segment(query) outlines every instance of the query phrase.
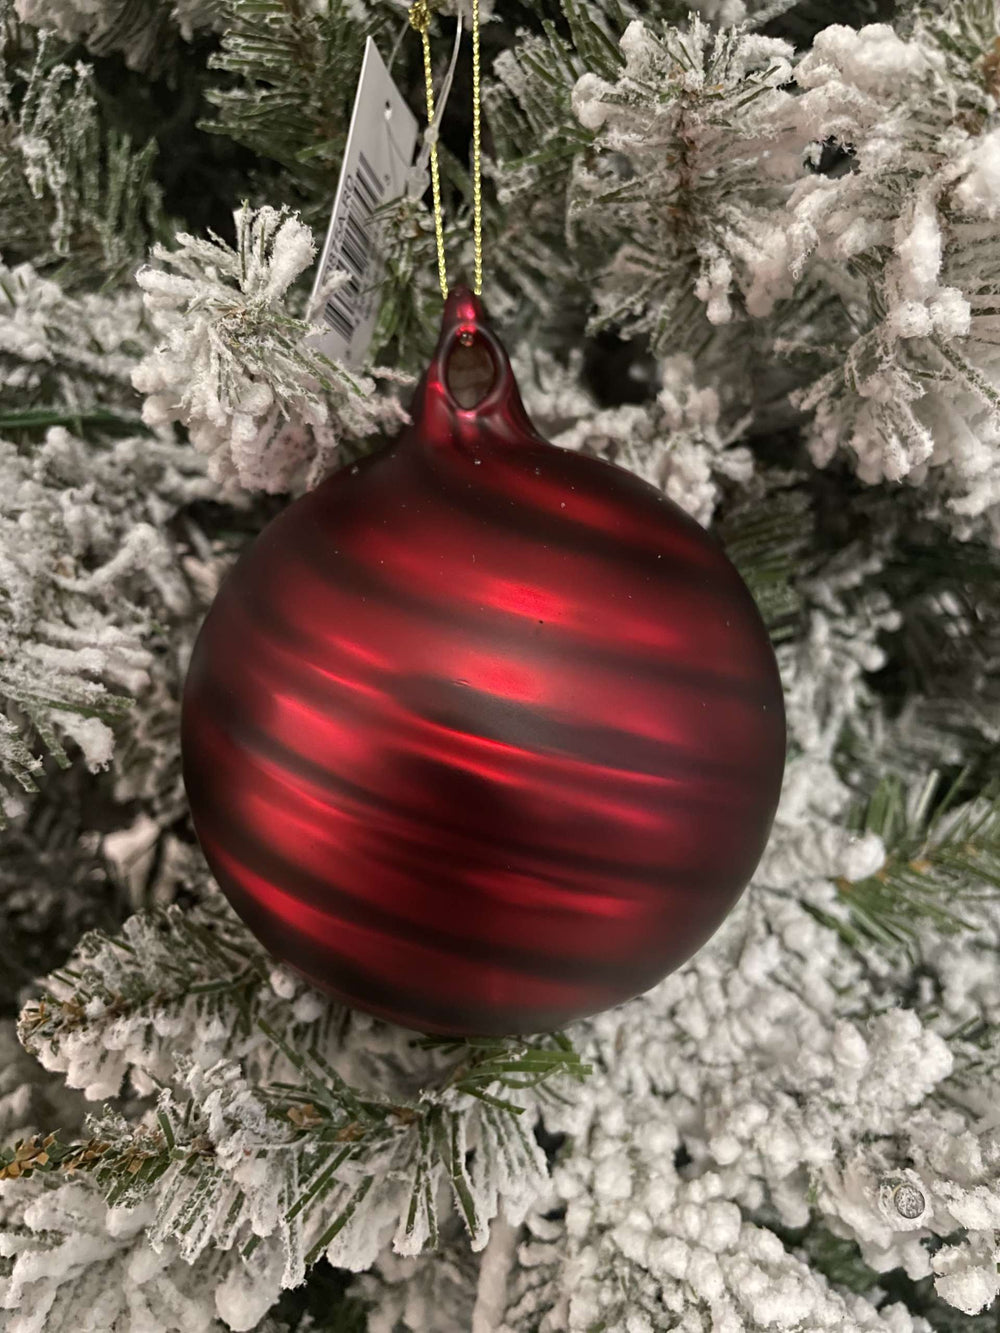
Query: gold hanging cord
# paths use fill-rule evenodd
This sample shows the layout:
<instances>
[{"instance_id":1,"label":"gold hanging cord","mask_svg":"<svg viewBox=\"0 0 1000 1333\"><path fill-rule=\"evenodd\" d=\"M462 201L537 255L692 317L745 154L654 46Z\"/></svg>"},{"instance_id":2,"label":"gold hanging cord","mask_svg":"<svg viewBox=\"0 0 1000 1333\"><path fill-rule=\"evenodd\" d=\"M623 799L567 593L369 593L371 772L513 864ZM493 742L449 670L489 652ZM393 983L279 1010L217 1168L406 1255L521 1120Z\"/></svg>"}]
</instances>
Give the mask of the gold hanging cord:
<instances>
[{"instance_id":1,"label":"gold hanging cord","mask_svg":"<svg viewBox=\"0 0 1000 1333\"><path fill-rule=\"evenodd\" d=\"M473 72L473 142L475 293L479 295L482 289L482 219L481 196L480 115L479 0L472 0ZM409 10L409 20L412 27L420 33L422 41L428 124L434 126L434 98L429 37L430 13L430 0L415 0ZM443 298L447 299L448 291L443 238L443 219L440 198L440 183L435 126L434 137L431 146L431 167L439 280ZM458 23L463 22L459 12Z\"/></svg>"}]
</instances>

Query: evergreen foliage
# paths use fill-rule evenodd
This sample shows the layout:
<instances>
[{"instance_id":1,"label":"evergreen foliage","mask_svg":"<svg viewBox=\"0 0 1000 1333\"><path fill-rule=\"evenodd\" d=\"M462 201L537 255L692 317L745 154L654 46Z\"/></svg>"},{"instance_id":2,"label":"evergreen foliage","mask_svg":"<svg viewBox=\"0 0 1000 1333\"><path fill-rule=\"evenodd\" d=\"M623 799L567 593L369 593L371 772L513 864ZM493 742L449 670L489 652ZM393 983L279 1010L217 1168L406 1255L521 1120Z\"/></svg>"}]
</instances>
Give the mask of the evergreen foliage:
<instances>
[{"instance_id":1,"label":"evergreen foliage","mask_svg":"<svg viewBox=\"0 0 1000 1333\"><path fill-rule=\"evenodd\" d=\"M138 438L125 439L96 453L61 426L49 428L43 444L28 451L4 442L1 453L7 484L0 500L3 584L0 594L0 692L8 711L0 720L0 770L7 788L3 805L8 815L21 808L13 790L36 791L43 764L32 743L36 743L63 769L72 763L65 744L71 741L93 771L107 765L113 746L112 724L131 708L134 697L151 682L157 637L167 633L170 622L190 612L190 594L173 545L159 526L171 498L175 505L198 493L202 479L187 450Z\"/></svg>"},{"instance_id":2,"label":"evergreen foliage","mask_svg":"<svg viewBox=\"0 0 1000 1333\"><path fill-rule=\"evenodd\" d=\"M102 126L95 96L93 71L82 62L73 66L56 58L60 45L46 32L34 40L34 31L17 23L10 0L5 0L0 17L0 229L4 239L4 259L11 266L26 260L68 292L82 285L108 287L122 282L153 240L167 235L160 194L152 175L156 146L153 140L137 151L128 135Z\"/></svg>"},{"instance_id":3,"label":"evergreen foliage","mask_svg":"<svg viewBox=\"0 0 1000 1333\"><path fill-rule=\"evenodd\" d=\"M976 924L962 917L963 907L985 896L995 897L1000 889L1000 797L992 789L956 807L956 800L969 776L963 772L942 792L941 775L935 772L907 793L897 778L886 778L853 822L859 833L876 833L887 850L886 860L876 873L858 881L840 880L838 884L855 930L888 948L911 945L929 920L944 934L976 929Z\"/></svg>"},{"instance_id":4,"label":"evergreen foliage","mask_svg":"<svg viewBox=\"0 0 1000 1333\"><path fill-rule=\"evenodd\" d=\"M406 17L389 4L375 4L360 20L358 7L339 0L315 10L297 0L229 0L221 12L222 33L219 51L208 59L208 68L233 77L206 90L207 99L217 110L216 116L202 121L202 128L248 147L255 155L281 163L296 191L289 201L300 207L305 221L321 227L324 212L329 213L329 183L341 160L366 39L370 34L384 51Z\"/></svg>"},{"instance_id":5,"label":"evergreen foliage","mask_svg":"<svg viewBox=\"0 0 1000 1333\"><path fill-rule=\"evenodd\" d=\"M37 1173L79 1181L85 1177L112 1208L153 1207L147 1234L155 1248L171 1240L190 1264L213 1248L238 1254L274 1300L282 1287L296 1286L320 1255L354 1270L369 1267L390 1221L397 1252L408 1255L438 1244L441 1185L448 1182L474 1250L483 1246L499 1192L515 1210L545 1164L526 1113L561 1093L549 1083L590 1073L562 1033L530 1040L419 1038L410 1033L408 1045L426 1056L416 1092L400 1079L400 1039L371 1052L363 1083L354 1086L339 1070L352 1065L351 1042L372 1026L338 1006L322 1003L273 966L226 905L210 894L193 912L174 908L131 916L119 937L88 933L65 966L49 976L38 999L23 1009L18 1029L24 1047L91 1099L118 1097L126 1075L139 1095L156 1099L137 1123L109 1107L89 1120L86 1138L66 1143L55 1132L22 1139L0 1154L0 1179L30 1178ZM282 1266L252 1256L280 1236L286 1258ZM379 1180L383 1190L374 1217L360 1208ZM183 1052L211 1046L208 1067Z\"/></svg>"},{"instance_id":6,"label":"evergreen foliage","mask_svg":"<svg viewBox=\"0 0 1000 1333\"><path fill-rule=\"evenodd\" d=\"M425 107L420 44L396 0L0 0L0 992L0 1327L7 1333L429 1333L800 1333L804 1330L982 1333L995 1326L1000 1292L1000 688L1000 241L1000 7L995 0L697 0L482 2L485 304L508 348L529 416L546 439L628 468L714 531L750 586L775 645L786 698L789 762L774 829L750 888L713 940L656 988L565 1032L493 1040L423 1037L336 1005L270 959L208 881L185 804L178 755L179 698L195 632L240 548L296 493L390 437L435 337L440 305L429 194L420 178L384 209L379 321L364 364L354 370L318 353L308 298L337 179L365 38L371 34L421 125ZM441 120L439 148L451 282L473 271L468 44ZM464 4L432 6L432 72L439 90Z\"/></svg>"}]
</instances>

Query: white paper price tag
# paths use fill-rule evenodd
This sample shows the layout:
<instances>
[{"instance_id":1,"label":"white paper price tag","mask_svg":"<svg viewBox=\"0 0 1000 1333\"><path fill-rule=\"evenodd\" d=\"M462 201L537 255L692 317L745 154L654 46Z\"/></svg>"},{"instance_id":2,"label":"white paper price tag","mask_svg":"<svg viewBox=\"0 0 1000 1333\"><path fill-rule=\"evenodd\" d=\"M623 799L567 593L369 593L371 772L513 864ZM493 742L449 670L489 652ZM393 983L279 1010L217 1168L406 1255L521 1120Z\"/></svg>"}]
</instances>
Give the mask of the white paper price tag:
<instances>
[{"instance_id":1,"label":"white paper price tag","mask_svg":"<svg viewBox=\"0 0 1000 1333\"><path fill-rule=\"evenodd\" d=\"M393 81L372 38L368 36L330 224L319 263L310 304L313 320L327 325L325 333L310 340L322 353L357 369L368 350L378 314L377 295L385 264L379 249L378 221L372 217L377 208L405 193L418 132L417 122ZM318 292L336 269L349 274L348 281L316 310Z\"/></svg>"}]
</instances>

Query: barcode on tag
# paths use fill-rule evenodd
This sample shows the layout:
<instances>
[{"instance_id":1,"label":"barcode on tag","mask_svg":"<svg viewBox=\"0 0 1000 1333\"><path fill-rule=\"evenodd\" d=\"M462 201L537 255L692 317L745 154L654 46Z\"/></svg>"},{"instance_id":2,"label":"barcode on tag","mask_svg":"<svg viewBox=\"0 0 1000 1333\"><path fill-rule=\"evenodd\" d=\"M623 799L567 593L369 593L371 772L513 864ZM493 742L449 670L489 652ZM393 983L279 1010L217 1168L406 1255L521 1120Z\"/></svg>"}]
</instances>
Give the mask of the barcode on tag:
<instances>
[{"instance_id":1,"label":"barcode on tag","mask_svg":"<svg viewBox=\"0 0 1000 1333\"><path fill-rule=\"evenodd\" d=\"M346 222L338 255L332 255L323 275L323 280L336 268L343 268L351 274L348 282L327 301L324 310L325 320L350 343L362 311L365 288L372 266L374 243L372 221L373 214L385 195L385 184L379 180L363 152L358 153L358 171L350 183L352 189L346 204Z\"/></svg>"},{"instance_id":2,"label":"barcode on tag","mask_svg":"<svg viewBox=\"0 0 1000 1333\"><path fill-rule=\"evenodd\" d=\"M377 294L384 267L375 212L382 205L404 194L417 138L417 122L393 82L373 40L368 37L331 220L317 270L310 306L313 319L326 325L324 333L309 340L325 354L355 368L366 354L377 319ZM321 311L316 309L319 291L336 269L348 273L348 281L329 297Z\"/></svg>"}]
</instances>

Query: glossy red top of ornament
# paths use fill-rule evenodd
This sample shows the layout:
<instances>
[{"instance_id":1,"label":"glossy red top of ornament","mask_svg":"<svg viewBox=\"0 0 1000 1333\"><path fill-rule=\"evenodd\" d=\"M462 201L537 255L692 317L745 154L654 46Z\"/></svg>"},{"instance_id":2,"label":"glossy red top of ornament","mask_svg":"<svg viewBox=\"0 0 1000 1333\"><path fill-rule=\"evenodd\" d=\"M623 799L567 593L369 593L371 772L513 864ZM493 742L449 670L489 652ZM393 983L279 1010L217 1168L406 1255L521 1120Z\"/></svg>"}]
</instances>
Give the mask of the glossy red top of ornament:
<instances>
[{"instance_id":1,"label":"glossy red top of ornament","mask_svg":"<svg viewBox=\"0 0 1000 1333\"><path fill-rule=\"evenodd\" d=\"M212 870L237 910L272 952L348 1003L422 1031L475 1034L546 1031L641 993L692 955L712 934L745 887L764 848L778 798L785 748L783 701L774 655L751 595L715 540L660 492L623 468L544 442L526 415L505 351L472 292L458 287L447 300L438 346L413 398L411 423L391 445L336 473L280 515L245 553L219 592L195 647L182 708L184 773L196 829ZM496 377L480 403L464 409L454 395L454 353L471 340L472 351L491 356Z\"/></svg>"}]
</instances>

